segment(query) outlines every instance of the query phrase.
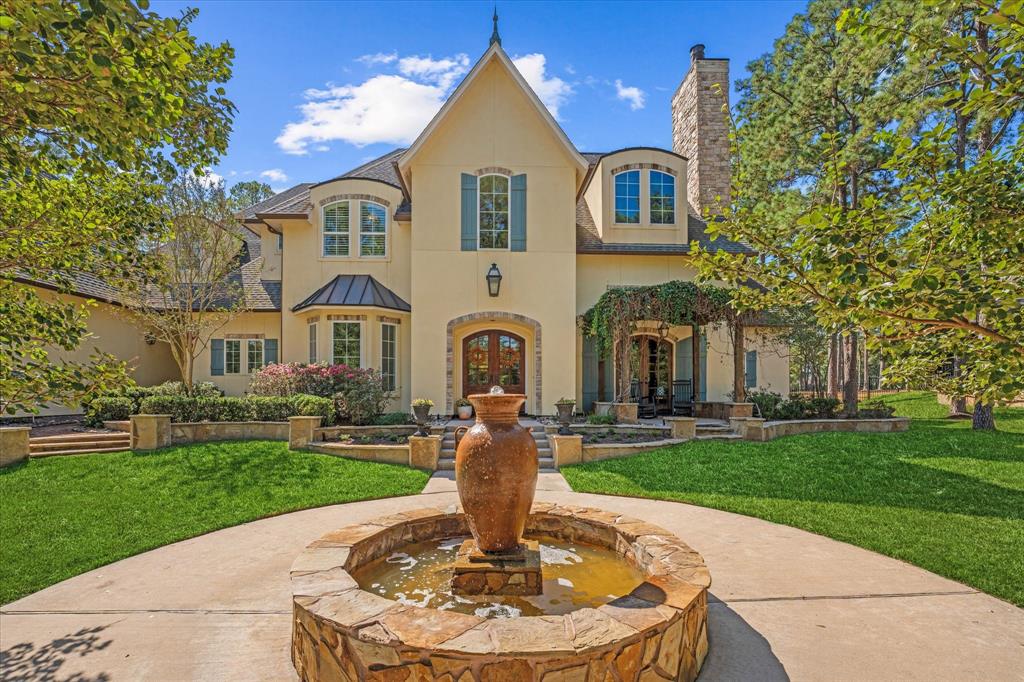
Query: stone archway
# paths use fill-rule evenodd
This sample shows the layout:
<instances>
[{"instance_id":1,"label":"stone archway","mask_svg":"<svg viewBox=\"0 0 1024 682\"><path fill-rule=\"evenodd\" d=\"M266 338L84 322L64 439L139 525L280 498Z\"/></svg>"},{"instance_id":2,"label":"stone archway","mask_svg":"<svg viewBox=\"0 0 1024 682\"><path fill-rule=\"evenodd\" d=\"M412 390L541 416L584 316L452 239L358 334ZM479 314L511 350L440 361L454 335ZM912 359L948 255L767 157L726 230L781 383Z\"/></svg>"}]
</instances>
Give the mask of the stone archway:
<instances>
[{"instance_id":1,"label":"stone archway","mask_svg":"<svg viewBox=\"0 0 1024 682\"><path fill-rule=\"evenodd\" d=\"M446 414L451 414L454 409L455 364L454 330L461 325L472 322L485 320L494 322L499 324L503 321L513 322L531 328L533 333L532 382L534 405L534 411L539 413L542 407L542 327L540 323L528 317L514 313L495 311L484 311L464 315L454 318L447 323L446 338Z\"/></svg>"}]
</instances>

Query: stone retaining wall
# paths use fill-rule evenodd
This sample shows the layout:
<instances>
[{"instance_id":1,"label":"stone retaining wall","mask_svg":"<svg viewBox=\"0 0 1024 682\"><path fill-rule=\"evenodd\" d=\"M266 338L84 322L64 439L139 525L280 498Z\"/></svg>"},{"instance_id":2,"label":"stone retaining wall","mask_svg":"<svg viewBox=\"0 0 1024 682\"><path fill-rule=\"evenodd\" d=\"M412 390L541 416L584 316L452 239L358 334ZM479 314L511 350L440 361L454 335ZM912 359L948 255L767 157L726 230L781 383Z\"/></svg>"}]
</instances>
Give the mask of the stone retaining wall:
<instances>
[{"instance_id":1,"label":"stone retaining wall","mask_svg":"<svg viewBox=\"0 0 1024 682\"><path fill-rule=\"evenodd\" d=\"M669 438L663 440L635 443L583 444L582 449L582 461L587 462L615 458L627 457L649 451L686 442L686 439L677 439Z\"/></svg>"},{"instance_id":2,"label":"stone retaining wall","mask_svg":"<svg viewBox=\"0 0 1024 682\"><path fill-rule=\"evenodd\" d=\"M823 419L766 421L760 418L735 418L730 421L734 431L746 440L764 442L785 436L829 432L885 433L908 431L910 421L908 418L900 417L896 418L866 419Z\"/></svg>"},{"instance_id":3,"label":"stone retaining wall","mask_svg":"<svg viewBox=\"0 0 1024 682\"><path fill-rule=\"evenodd\" d=\"M337 426L321 427L314 430L314 440L319 441L337 438L344 434L357 435L367 435L375 433L385 433L403 435L411 435L416 432L416 425L383 425L375 426L373 425L361 426L347 425L349 426Z\"/></svg>"},{"instance_id":4,"label":"stone retaining wall","mask_svg":"<svg viewBox=\"0 0 1024 682\"><path fill-rule=\"evenodd\" d=\"M700 401L695 404L695 416L701 418L727 420L734 418L753 417L753 412L754 404L747 402L740 403L734 402L714 402Z\"/></svg>"},{"instance_id":5,"label":"stone retaining wall","mask_svg":"<svg viewBox=\"0 0 1024 682\"><path fill-rule=\"evenodd\" d=\"M302 446L304 450L354 459L395 464L433 471L437 469L441 446L441 436L434 435L424 437L410 436L408 444L378 445L348 444L340 442L311 442Z\"/></svg>"},{"instance_id":6,"label":"stone retaining wall","mask_svg":"<svg viewBox=\"0 0 1024 682\"><path fill-rule=\"evenodd\" d=\"M252 439L288 441L289 422L202 422L186 423L172 422L170 426L171 444L180 444L214 441Z\"/></svg>"}]
</instances>

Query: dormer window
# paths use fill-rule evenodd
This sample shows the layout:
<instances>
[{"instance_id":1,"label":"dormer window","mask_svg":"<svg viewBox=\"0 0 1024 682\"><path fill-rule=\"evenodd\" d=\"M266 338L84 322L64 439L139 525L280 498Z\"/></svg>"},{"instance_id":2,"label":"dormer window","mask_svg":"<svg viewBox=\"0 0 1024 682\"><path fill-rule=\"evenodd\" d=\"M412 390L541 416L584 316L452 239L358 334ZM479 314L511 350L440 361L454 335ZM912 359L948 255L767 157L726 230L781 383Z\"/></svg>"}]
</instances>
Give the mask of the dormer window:
<instances>
[{"instance_id":1,"label":"dormer window","mask_svg":"<svg viewBox=\"0 0 1024 682\"><path fill-rule=\"evenodd\" d=\"M632 170L619 173L614 178L615 195L614 212L614 223L619 224L640 224L640 171Z\"/></svg>"},{"instance_id":2,"label":"dormer window","mask_svg":"<svg viewBox=\"0 0 1024 682\"><path fill-rule=\"evenodd\" d=\"M675 224L675 219L674 203L675 201L675 179L672 175L658 171L650 170L650 224Z\"/></svg>"},{"instance_id":3,"label":"dormer window","mask_svg":"<svg viewBox=\"0 0 1024 682\"><path fill-rule=\"evenodd\" d=\"M323 210L323 231L322 252L324 257L349 257L349 202L345 201L326 206Z\"/></svg>"},{"instance_id":4,"label":"dormer window","mask_svg":"<svg viewBox=\"0 0 1024 682\"><path fill-rule=\"evenodd\" d=\"M360 257L386 257L386 241L387 215L383 206L374 202L360 201Z\"/></svg>"},{"instance_id":5,"label":"dormer window","mask_svg":"<svg viewBox=\"0 0 1024 682\"><path fill-rule=\"evenodd\" d=\"M509 249L509 177L502 175L483 175L479 180L478 206L479 210L478 249Z\"/></svg>"}]
</instances>

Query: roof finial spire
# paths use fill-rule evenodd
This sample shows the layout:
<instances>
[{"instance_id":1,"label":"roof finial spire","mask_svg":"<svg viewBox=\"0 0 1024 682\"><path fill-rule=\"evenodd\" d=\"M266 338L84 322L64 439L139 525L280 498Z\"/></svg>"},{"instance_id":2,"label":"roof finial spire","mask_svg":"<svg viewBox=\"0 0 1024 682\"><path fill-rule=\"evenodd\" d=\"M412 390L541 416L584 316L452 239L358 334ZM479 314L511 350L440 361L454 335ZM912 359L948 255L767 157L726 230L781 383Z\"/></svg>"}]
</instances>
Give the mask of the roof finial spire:
<instances>
[{"instance_id":1,"label":"roof finial spire","mask_svg":"<svg viewBox=\"0 0 1024 682\"><path fill-rule=\"evenodd\" d=\"M492 19L493 23L493 31L489 43L491 45L496 44L501 45L501 40L498 29L498 16L495 5Z\"/></svg>"}]
</instances>

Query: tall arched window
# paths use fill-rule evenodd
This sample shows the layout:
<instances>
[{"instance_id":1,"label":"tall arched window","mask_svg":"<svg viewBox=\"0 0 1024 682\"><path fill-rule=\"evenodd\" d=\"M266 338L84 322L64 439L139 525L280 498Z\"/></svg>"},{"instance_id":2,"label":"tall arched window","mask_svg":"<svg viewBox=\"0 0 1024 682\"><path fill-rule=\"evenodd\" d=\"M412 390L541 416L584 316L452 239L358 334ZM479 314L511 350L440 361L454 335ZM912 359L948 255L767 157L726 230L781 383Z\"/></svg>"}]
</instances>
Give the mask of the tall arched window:
<instances>
[{"instance_id":1,"label":"tall arched window","mask_svg":"<svg viewBox=\"0 0 1024 682\"><path fill-rule=\"evenodd\" d=\"M614 222L618 224L638 224L640 220L640 171L635 170L618 173L614 178L615 193L614 214Z\"/></svg>"},{"instance_id":2,"label":"tall arched window","mask_svg":"<svg viewBox=\"0 0 1024 682\"><path fill-rule=\"evenodd\" d=\"M658 171L650 170L650 224L675 224L674 204L675 196L675 179L672 175Z\"/></svg>"},{"instance_id":3,"label":"tall arched window","mask_svg":"<svg viewBox=\"0 0 1024 682\"><path fill-rule=\"evenodd\" d=\"M509 249L509 178L503 175L485 175L479 178L478 201L479 214L478 249Z\"/></svg>"},{"instance_id":4,"label":"tall arched window","mask_svg":"<svg viewBox=\"0 0 1024 682\"><path fill-rule=\"evenodd\" d=\"M386 257L386 250L387 213L384 207L374 202L366 201L360 201L360 257Z\"/></svg>"},{"instance_id":5,"label":"tall arched window","mask_svg":"<svg viewBox=\"0 0 1024 682\"><path fill-rule=\"evenodd\" d=\"M323 222L322 255L328 257L349 257L349 229L349 202L344 201L325 206L323 210Z\"/></svg>"}]
</instances>

